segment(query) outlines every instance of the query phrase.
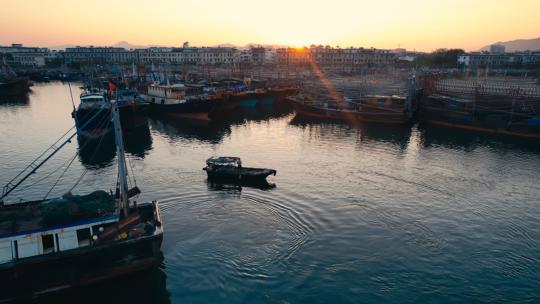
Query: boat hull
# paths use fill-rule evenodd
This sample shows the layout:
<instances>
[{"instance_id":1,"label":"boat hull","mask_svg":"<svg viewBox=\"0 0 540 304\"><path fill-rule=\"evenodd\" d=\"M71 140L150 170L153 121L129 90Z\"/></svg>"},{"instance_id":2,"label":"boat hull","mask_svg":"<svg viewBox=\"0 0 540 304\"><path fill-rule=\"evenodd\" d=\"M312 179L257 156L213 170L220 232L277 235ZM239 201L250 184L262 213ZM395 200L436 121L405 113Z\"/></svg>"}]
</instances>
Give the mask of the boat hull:
<instances>
[{"instance_id":1,"label":"boat hull","mask_svg":"<svg viewBox=\"0 0 540 304\"><path fill-rule=\"evenodd\" d=\"M18 78L5 82L0 83L0 95L7 96L14 96L23 95L29 92L30 90L30 84L28 78L24 77L18 77Z\"/></svg>"},{"instance_id":2,"label":"boat hull","mask_svg":"<svg viewBox=\"0 0 540 304\"><path fill-rule=\"evenodd\" d=\"M262 105L272 105L274 103L275 97L269 96L265 96L260 99L259 100L259 104Z\"/></svg>"},{"instance_id":3,"label":"boat hull","mask_svg":"<svg viewBox=\"0 0 540 304\"><path fill-rule=\"evenodd\" d=\"M168 104L150 103L150 110L153 115L160 116L165 116L181 120L191 121L198 122L206 122L210 121L209 113L211 112L214 105L214 101L210 100L192 99L194 100L188 100L184 103L172 104Z\"/></svg>"},{"instance_id":4,"label":"boat hull","mask_svg":"<svg viewBox=\"0 0 540 304\"><path fill-rule=\"evenodd\" d=\"M77 132L81 135L85 137L92 138L98 138L112 132L111 113L110 109L101 108L95 109L82 109L78 108L73 114L77 128Z\"/></svg>"},{"instance_id":5,"label":"boat hull","mask_svg":"<svg viewBox=\"0 0 540 304\"><path fill-rule=\"evenodd\" d=\"M216 169L204 168L210 181L219 182L219 181L223 182L253 184L262 184L267 183L266 178L270 175L276 175L276 171L271 169L245 168L235 168L224 167Z\"/></svg>"},{"instance_id":6,"label":"boat hull","mask_svg":"<svg viewBox=\"0 0 540 304\"><path fill-rule=\"evenodd\" d=\"M420 118L423 123L477 132L523 138L536 139L540 139L540 118L534 118L525 113L514 113L504 110L500 110L500 107L477 106L481 110L475 109L472 105L456 107L452 104L442 104L435 99L431 99L428 97L422 101L420 111Z\"/></svg>"},{"instance_id":7,"label":"boat hull","mask_svg":"<svg viewBox=\"0 0 540 304\"><path fill-rule=\"evenodd\" d=\"M257 97L255 94L249 93L239 93L231 95L230 99L234 102L240 107L254 107L257 105L258 101Z\"/></svg>"},{"instance_id":8,"label":"boat hull","mask_svg":"<svg viewBox=\"0 0 540 304\"><path fill-rule=\"evenodd\" d=\"M0 295L0 302L8 302L12 301L37 298L44 295L57 293L77 287L81 287L145 270L158 267L162 259L160 248L162 240L162 234L150 236L118 243L93 247L82 248L43 256L32 257L1 265L0 270L0 282L3 291Z\"/></svg>"},{"instance_id":9,"label":"boat hull","mask_svg":"<svg viewBox=\"0 0 540 304\"><path fill-rule=\"evenodd\" d=\"M534 139L540 139L540 126L536 125L528 125L527 120L511 122L508 118L497 115L484 115L481 119L469 112L448 111L437 109L422 107L421 121L425 123L447 127L461 129L476 132L487 133L515 137Z\"/></svg>"},{"instance_id":10,"label":"boat hull","mask_svg":"<svg viewBox=\"0 0 540 304\"><path fill-rule=\"evenodd\" d=\"M351 123L365 122L370 123L399 124L404 124L409 121L409 117L405 111L386 111L382 110L374 111L350 111L335 109L326 109L320 108L294 101L293 100L292 104L295 111L298 116L306 118L325 120L330 120L341 121Z\"/></svg>"},{"instance_id":11,"label":"boat hull","mask_svg":"<svg viewBox=\"0 0 540 304\"><path fill-rule=\"evenodd\" d=\"M123 130L128 130L143 127L148 124L148 119L147 121L148 116L146 106L136 105L138 104L134 104L130 105L123 106L118 108L119 110L121 125Z\"/></svg>"}]
</instances>

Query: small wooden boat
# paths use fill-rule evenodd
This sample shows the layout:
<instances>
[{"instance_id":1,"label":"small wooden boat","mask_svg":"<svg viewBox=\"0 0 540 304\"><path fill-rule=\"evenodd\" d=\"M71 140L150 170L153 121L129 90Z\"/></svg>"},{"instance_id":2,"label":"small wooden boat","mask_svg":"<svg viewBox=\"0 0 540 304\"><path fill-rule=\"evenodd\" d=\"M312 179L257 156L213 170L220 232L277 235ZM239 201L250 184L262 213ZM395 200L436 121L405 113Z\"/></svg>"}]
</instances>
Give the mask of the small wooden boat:
<instances>
[{"instance_id":1,"label":"small wooden boat","mask_svg":"<svg viewBox=\"0 0 540 304\"><path fill-rule=\"evenodd\" d=\"M222 181L242 183L266 183L267 176L272 175L276 175L276 170L263 168L254 168L242 167L240 158L236 157L213 157L206 160L207 167L203 168L207 173L209 179L216 181Z\"/></svg>"}]
</instances>

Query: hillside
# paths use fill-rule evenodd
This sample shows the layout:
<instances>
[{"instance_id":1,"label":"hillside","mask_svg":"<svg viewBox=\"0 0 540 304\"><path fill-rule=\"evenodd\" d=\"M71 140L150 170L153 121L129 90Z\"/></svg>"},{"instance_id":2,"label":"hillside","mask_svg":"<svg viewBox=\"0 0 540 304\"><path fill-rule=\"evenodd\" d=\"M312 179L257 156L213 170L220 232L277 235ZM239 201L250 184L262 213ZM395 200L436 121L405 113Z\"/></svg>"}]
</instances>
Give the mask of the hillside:
<instances>
[{"instance_id":1,"label":"hillside","mask_svg":"<svg viewBox=\"0 0 540 304\"><path fill-rule=\"evenodd\" d=\"M502 42L496 42L492 44L501 44L506 46L506 51L508 52L521 51L532 50L530 51L536 50L540 50L540 36L539 38L529 39L520 39ZM480 51L490 50L489 49L489 45L480 49Z\"/></svg>"}]
</instances>

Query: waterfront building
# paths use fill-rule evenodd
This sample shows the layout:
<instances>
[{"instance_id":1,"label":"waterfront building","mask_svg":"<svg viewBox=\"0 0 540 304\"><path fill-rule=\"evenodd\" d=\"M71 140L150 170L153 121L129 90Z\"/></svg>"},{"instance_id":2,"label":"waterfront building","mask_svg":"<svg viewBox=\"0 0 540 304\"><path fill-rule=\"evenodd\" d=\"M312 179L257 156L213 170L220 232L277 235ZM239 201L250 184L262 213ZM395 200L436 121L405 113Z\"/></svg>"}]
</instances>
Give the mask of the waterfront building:
<instances>
[{"instance_id":1,"label":"waterfront building","mask_svg":"<svg viewBox=\"0 0 540 304\"><path fill-rule=\"evenodd\" d=\"M529 51L525 52L503 53L474 52L468 53L458 56L458 64L459 64L465 67L497 67L514 66L536 64L540 64L540 51L532 52Z\"/></svg>"},{"instance_id":2,"label":"waterfront building","mask_svg":"<svg viewBox=\"0 0 540 304\"><path fill-rule=\"evenodd\" d=\"M0 46L0 54L5 60L8 65L15 67L40 67L44 66L46 62L46 58L49 53L49 48L33 47L27 47L20 44L13 44L10 46Z\"/></svg>"},{"instance_id":3,"label":"waterfront building","mask_svg":"<svg viewBox=\"0 0 540 304\"><path fill-rule=\"evenodd\" d=\"M297 48L282 48L278 49L276 54L277 58L277 63L283 65L302 65L314 63L321 67L341 67L364 66L382 66L394 63L396 55L389 50L376 49L372 48L367 49L363 48L344 48L325 46L320 45L318 46L312 45L311 47Z\"/></svg>"},{"instance_id":4,"label":"waterfront building","mask_svg":"<svg viewBox=\"0 0 540 304\"><path fill-rule=\"evenodd\" d=\"M250 50L250 62L255 65L261 65L265 63L265 57L266 59L265 53L266 55L266 49L263 47L259 46L257 47L251 47Z\"/></svg>"},{"instance_id":5,"label":"waterfront building","mask_svg":"<svg viewBox=\"0 0 540 304\"><path fill-rule=\"evenodd\" d=\"M83 47L78 46L71 48L66 48L64 55L65 63L104 63L120 64L137 63L138 61L138 53L133 51L118 47L93 47L95 46Z\"/></svg>"},{"instance_id":6,"label":"waterfront building","mask_svg":"<svg viewBox=\"0 0 540 304\"><path fill-rule=\"evenodd\" d=\"M138 55L141 64L148 64L152 63L157 64L227 64L233 63L236 48L220 47L200 47L202 48L190 47L185 42L183 48L161 47L153 47L146 49L137 50Z\"/></svg>"}]
</instances>

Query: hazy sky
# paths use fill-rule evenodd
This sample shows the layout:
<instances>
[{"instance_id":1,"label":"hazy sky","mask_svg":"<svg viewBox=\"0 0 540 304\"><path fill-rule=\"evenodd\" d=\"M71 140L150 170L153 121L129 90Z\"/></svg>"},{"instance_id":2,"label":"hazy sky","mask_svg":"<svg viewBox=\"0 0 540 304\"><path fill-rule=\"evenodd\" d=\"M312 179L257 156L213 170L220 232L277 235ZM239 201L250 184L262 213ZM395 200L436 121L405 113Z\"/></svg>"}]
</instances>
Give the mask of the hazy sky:
<instances>
[{"instance_id":1,"label":"hazy sky","mask_svg":"<svg viewBox=\"0 0 540 304\"><path fill-rule=\"evenodd\" d=\"M299 46L314 44L338 45L342 47L357 46L384 48L395 48L399 46L412 49L429 51L441 47L459 47L468 50L474 50L493 42L523 38L535 38L540 36L540 0L330 0L326 1L308 0L138 0L0 0L0 44L22 43L29 45L49 46L67 44L92 45L110 45L123 40L135 44L181 45L184 40L196 46L230 43L241 45L253 42L268 44L283 44Z\"/></svg>"}]
</instances>

